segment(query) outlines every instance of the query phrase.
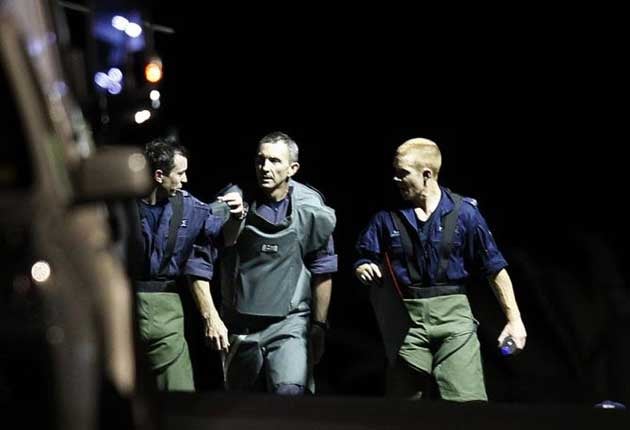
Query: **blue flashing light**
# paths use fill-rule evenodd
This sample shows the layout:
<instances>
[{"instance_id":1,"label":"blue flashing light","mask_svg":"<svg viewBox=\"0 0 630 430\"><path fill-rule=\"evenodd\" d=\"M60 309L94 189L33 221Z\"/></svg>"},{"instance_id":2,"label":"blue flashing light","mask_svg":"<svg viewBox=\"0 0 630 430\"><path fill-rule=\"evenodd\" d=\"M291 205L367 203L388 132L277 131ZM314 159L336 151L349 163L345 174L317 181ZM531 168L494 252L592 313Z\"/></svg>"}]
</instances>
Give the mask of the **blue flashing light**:
<instances>
[{"instance_id":1,"label":"blue flashing light","mask_svg":"<svg viewBox=\"0 0 630 430\"><path fill-rule=\"evenodd\" d=\"M107 74L107 75L111 81L116 82L121 82L123 75L122 71L119 68L113 67L111 68L110 68Z\"/></svg>"},{"instance_id":2,"label":"blue flashing light","mask_svg":"<svg viewBox=\"0 0 630 430\"><path fill-rule=\"evenodd\" d=\"M110 77L106 74L102 72L97 72L94 77L94 82L100 87L104 89L108 88L110 84L111 81Z\"/></svg>"},{"instance_id":3,"label":"blue flashing light","mask_svg":"<svg viewBox=\"0 0 630 430\"><path fill-rule=\"evenodd\" d=\"M108 92L111 94L115 95L120 93L122 90L122 86L120 83L116 82L112 82L108 88Z\"/></svg>"}]
</instances>

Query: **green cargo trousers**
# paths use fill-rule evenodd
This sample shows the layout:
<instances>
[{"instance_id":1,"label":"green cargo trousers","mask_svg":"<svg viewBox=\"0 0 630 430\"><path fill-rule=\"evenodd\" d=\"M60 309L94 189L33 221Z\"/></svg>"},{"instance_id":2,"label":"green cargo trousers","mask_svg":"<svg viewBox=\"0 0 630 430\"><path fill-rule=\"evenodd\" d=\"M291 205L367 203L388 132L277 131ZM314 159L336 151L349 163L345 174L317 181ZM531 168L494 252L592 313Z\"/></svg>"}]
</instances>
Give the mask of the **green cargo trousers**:
<instances>
[{"instance_id":1,"label":"green cargo trousers","mask_svg":"<svg viewBox=\"0 0 630 430\"><path fill-rule=\"evenodd\" d=\"M166 391L194 391L193 371L188 348L184 335L184 322L182 303L179 294L166 292L164 293L137 293L138 319L141 339L146 344L148 355L148 360L155 375L158 389Z\"/></svg>"},{"instance_id":2,"label":"green cargo trousers","mask_svg":"<svg viewBox=\"0 0 630 430\"><path fill-rule=\"evenodd\" d=\"M387 379L387 395L394 397L421 398L427 389L430 375L434 377L442 399L461 402L487 400L480 351L480 345L476 334L478 323L473 315L466 295L458 294L422 299L404 299L412 321L411 327L399 351L399 361L388 370Z\"/></svg>"}]
</instances>

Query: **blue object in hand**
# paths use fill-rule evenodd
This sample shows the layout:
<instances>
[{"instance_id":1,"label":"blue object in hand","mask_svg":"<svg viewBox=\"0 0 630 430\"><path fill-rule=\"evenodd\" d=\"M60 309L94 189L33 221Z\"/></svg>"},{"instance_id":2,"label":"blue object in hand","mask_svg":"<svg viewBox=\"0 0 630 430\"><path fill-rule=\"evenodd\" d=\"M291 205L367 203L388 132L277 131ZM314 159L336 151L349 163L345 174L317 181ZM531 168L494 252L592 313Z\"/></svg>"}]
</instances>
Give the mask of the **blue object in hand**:
<instances>
[{"instance_id":1,"label":"blue object in hand","mask_svg":"<svg viewBox=\"0 0 630 430\"><path fill-rule=\"evenodd\" d=\"M515 342L511 336L507 336L502 342L499 347L501 354L505 357L511 356L515 354L517 350Z\"/></svg>"}]
</instances>

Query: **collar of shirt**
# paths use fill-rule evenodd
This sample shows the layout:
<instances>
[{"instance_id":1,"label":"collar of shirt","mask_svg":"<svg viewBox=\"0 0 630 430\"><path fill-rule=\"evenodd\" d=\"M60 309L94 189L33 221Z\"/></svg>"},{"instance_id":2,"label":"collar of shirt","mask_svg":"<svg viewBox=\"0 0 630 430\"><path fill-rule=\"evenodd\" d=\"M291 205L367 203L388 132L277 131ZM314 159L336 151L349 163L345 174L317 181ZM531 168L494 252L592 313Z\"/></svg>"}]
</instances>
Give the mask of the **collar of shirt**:
<instances>
[{"instance_id":1,"label":"collar of shirt","mask_svg":"<svg viewBox=\"0 0 630 430\"><path fill-rule=\"evenodd\" d=\"M446 188L440 187L442 194L439 202L434 212L425 223L428 224L432 224L437 220L441 220L444 216L452 211L454 207L454 202L450 193ZM413 207L402 208L401 212L408 222L418 231L418 221Z\"/></svg>"}]
</instances>

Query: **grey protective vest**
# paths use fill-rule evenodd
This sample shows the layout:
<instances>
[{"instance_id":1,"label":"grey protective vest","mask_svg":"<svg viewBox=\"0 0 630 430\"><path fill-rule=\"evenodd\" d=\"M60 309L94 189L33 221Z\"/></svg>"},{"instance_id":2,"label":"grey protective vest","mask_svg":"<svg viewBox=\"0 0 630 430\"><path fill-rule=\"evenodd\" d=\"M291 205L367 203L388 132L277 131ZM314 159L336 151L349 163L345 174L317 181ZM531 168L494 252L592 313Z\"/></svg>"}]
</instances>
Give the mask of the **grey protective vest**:
<instances>
[{"instance_id":1,"label":"grey protective vest","mask_svg":"<svg viewBox=\"0 0 630 430\"><path fill-rule=\"evenodd\" d=\"M304 265L303 259L306 254L321 249L327 242L334 229L336 220L334 210L324 204L320 195L314 190L295 181L291 181L290 209L285 220L277 225L271 224L257 214L255 202L251 207L244 227L235 245L227 249L223 259L222 278L223 306L231 310L246 315L281 317L285 316L302 302L310 298L310 273Z\"/></svg>"}]
</instances>

